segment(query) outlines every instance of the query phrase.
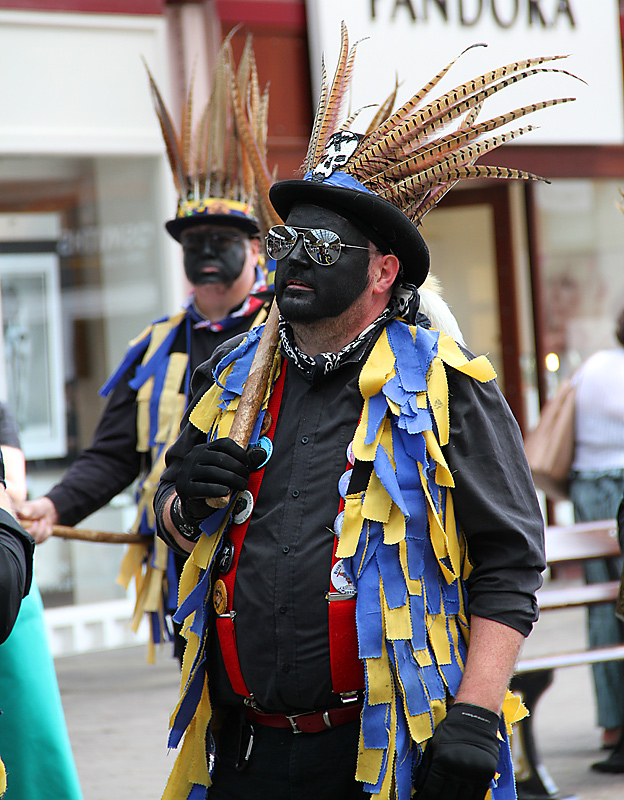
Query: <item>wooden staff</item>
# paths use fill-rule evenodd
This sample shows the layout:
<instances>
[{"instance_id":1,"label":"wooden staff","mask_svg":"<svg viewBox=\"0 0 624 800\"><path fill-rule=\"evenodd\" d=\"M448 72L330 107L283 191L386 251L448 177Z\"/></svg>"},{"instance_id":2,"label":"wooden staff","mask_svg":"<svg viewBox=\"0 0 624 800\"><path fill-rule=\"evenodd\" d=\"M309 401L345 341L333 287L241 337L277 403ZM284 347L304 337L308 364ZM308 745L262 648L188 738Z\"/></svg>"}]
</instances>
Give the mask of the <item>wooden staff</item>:
<instances>
[{"instance_id":1,"label":"wooden staff","mask_svg":"<svg viewBox=\"0 0 624 800\"><path fill-rule=\"evenodd\" d=\"M136 544L145 542L150 538L139 534L128 534L112 532L82 529L68 526L54 525L52 535L59 538L74 540L118 544ZM24 529L29 530L33 523L27 520L17 520Z\"/></svg>"},{"instance_id":2,"label":"wooden staff","mask_svg":"<svg viewBox=\"0 0 624 800\"><path fill-rule=\"evenodd\" d=\"M229 436L236 443L243 448L247 447L264 398L272 367L279 339L278 321L279 313L275 300L273 300L258 347L254 356L233 421ZM230 501L230 493L226 496L206 499L207 504L213 508L224 508Z\"/></svg>"}]
</instances>

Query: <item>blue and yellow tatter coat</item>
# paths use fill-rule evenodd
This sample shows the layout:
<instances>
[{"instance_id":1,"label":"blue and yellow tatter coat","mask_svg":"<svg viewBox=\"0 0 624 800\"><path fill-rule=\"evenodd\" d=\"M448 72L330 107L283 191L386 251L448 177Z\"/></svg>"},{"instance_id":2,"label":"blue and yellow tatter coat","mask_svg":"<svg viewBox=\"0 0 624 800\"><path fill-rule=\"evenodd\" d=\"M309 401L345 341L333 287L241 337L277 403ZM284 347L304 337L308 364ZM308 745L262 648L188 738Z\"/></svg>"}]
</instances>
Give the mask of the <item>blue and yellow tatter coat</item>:
<instances>
[{"instance_id":1,"label":"blue and yellow tatter coat","mask_svg":"<svg viewBox=\"0 0 624 800\"><path fill-rule=\"evenodd\" d=\"M356 620L360 657L365 664L366 685L356 777L374 797L407 800L411 793L412 773L433 730L446 714L446 697L456 693L463 673L469 635L464 583L471 570L464 538L454 518L452 495L453 479L441 449L450 439L447 365L483 383L495 375L485 356L469 360L449 336L393 320L378 339L360 372L359 385L364 404L353 442L354 457L373 466L366 491L347 495L337 553L357 588ZM170 745L176 747L185 738L162 800L185 800L203 797L210 778L204 741L212 717L205 657L205 645L212 570L229 516L227 509L213 515L204 524L205 531L188 561L180 584L181 608L188 643L183 667L181 700L172 715ZM189 421L211 439L227 436L261 331L256 330L217 366L217 381L194 408ZM510 754L504 725L498 785L491 790L494 800L515 798ZM520 702L509 693L504 708L507 725L524 716ZM282 357L277 354L270 384L278 377Z\"/></svg>"},{"instance_id":2,"label":"blue and yellow tatter coat","mask_svg":"<svg viewBox=\"0 0 624 800\"><path fill-rule=\"evenodd\" d=\"M164 543L155 536L154 495L165 466L164 459L167 448L177 439L181 420L188 404L191 373L189 352L192 326L197 319L190 307L177 314L152 323L132 342L122 363L102 389L102 394L108 394L133 364L138 364L135 375L128 385L137 392L137 452L148 455L149 470L139 483L136 495L137 514L130 532L145 535L145 544L130 545L121 565L118 581L126 590L134 577L137 597L131 627L137 632L144 614L148 615L150 630L148 660L151 664L155 659L155 645L164 642L168 635L165 619L165 610L177 607L177 580L172 555ZM182 327L186 328L186 351L171 350ZM250 319L250 324L259 324L267 317L264 307Z\"/></svg>"}]
</instances>

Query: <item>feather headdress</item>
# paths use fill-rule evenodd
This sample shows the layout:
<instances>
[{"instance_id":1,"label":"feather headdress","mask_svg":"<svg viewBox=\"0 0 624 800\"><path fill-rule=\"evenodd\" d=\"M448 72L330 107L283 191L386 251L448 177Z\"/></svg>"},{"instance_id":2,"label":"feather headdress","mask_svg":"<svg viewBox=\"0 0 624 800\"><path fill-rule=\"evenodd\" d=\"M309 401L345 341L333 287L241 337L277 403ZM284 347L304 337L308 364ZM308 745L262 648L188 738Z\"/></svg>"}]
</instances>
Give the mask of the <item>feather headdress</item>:
<instances>
[{"instance_id":1,"label":"feather headdress","mask_svg":"<svg viewBox=\"0 0 624 800\"><path fill-rule=\"evenodd\" d=\"M457 61L452 61L397 110L391 113L387 101L364 134L355 134L350 129L359 112L342 119L352 75L357 44L350 48L347 29L343 22L339 59L332 85L328 86L323 64L321 91L308 150L303 166L304 181L286 181L272 188L271 198L279 213L284 217L295 202L314 202L351 209L351 218L370 225L374 241L383 240L399 258L415 283L422 284L428 268L428 252L415 227L457 181L480 178L507 178L545 180L535 175L515 169L475 164L479 157L533 129L530 125L486 136L535 111L574 100L568 97L540 101L482 121L478 121L485 101L509 86L532 76L549 72L568 73L548 65L566 56L540 57L512 63L486 73L451 90L434 100L429 100L431 92Z\"/></svg>"},{"instance_id":2,"label":"feather headdress","mask_svg":"<svg viewBox=\"0 0 624 800\"><path fill-rule=\"evenodd\" d=\"M244 135L251 137L256 150L266 156L266 141L269 89L260 90L251 36L247 40L237 68L231 50L232 31L222 44L216 62L210 98L194 125L193 75L182 110L179 130L175 125L152 75L146 64L154 106L159 122L178 198L176 217L165 224L169 233L179 241L183 230L190 226L205 223L207 217L211 222L232 224L251 234L258 234L259 226L253 204L257 189L257 178L266 179L260 165L252 161L241 145L241 132L233 107L233 86L240 104L245 103L247 128Z\"/></svg>"}]
</instances>

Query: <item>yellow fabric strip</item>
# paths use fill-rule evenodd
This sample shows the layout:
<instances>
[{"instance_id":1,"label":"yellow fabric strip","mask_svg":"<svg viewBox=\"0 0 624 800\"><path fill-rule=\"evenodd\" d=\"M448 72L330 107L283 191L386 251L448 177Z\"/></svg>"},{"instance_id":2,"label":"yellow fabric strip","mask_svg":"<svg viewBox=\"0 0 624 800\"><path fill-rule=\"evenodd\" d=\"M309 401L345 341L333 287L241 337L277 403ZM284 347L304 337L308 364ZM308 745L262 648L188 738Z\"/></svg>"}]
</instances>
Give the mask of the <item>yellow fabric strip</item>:
<instances>
[{"instance_id":1,"label":"yellow fabric strip","mask_svg":"<svg viewBox=\"0 0 624 800\"><path fill-rule=\"evenodd\" d=\"M452 475L436 438L432 431L423 431L428 453L436 463L436 482L439 486L454 487L454 481Z\"/></svg>"},{"instance_id":2,"label":"yellow fabric strip","mask_svg":"<svg viewBox=\"0 0 624 800\"><path fill-rule=\"evenodd\" d=\"M136 544L128 545L126 552L122 561L117 581L124 589L127 589L131 580L141 568L143 562L146 557L148 550L147 544Z\"/></svg>"},{"instance_id":3,"label":"yellow fabric strip","mask_svg":"<svg viewBox=\"0 0 624 800\"><path fill-rule=\"evenodd\" d=\"M364 399L371 397L379 393L389 378L394 372L394 366L395 358L389 344L386 330L384 329L373 349L366 361L365 368L360 372L359 385L361 393Z\"/></svg>"},{"instance_id":4,"label":"yellow fabric strip","mask_svg":"<svg viewBox=\"0 0 624 800\"><path fill-rule=\"evenodd\" d=\"M384 640L382 643L382 657L366 659L366 670L368 679L369 695L369 704L374 705L385 704L391 702L392 696L392 686L393 678L386 647Z\"/></svg>"},{"instance_id":5,"label":"yellow fabric strip","mask_svg":"<svg viewBox=\"0 0 624 800\"><path fill-rule=\"evenodd\" d=\"M443 364L439 358L434 358L431 365L427 381L428 385L428 393L438 432L440 447L449 443L450 422L448 394L448 385L446 371Z\"/></svg>"},{"instance_id":6,"label":"yellow fabric strip","mask_svg":"<svg viewBox=\"0 0 624 800\"><path fill-rule=\"evenodd\" d=\"M437 665L447 665L451 664L451 651L446 624L448 619L443 612L434 616L430 627L428 633L434 653Z\"/></svg>"},{"instance_id":7,"label":"yellow fabric strip","mask_svg":"<svg viewBox=\"0 0 624 800\"><path fill-rule=\"evenodd\" d=\"M383 583L380 578L380 587L381 605L384 621L385 635L388 640L409 640L412 636L412 628L410 612L408 604L394 609L389 608L383 587Z\"/></svg>"},{"instance_id":8,"label":"yellow fabric strip","mask_svg":"<svg viewBox=\"0 0 624 800\"><path fill-rule=\"evenodd\" d=\"M180 420L176 418L177 405L176 400L179 393L184 396L183 385L189 359L187 353L172 353L169 357L166 373L159 401L158 414L158 423L155 442L164 444L169 439L172 426L177 423L178 430Z\"/></svg>"},{"instance_id":9,"label":"yellow fabric strip","mask_svg":"<svg viewBox=\"0 0 624 800\"><path fill-rule=\"evenodd\" d=\"M370 520L385 523L389 522L392 503L391 499L374 471L371 474L367 488L365 493L361 511L363 517Z\"/></svg>"},{"instance_id":10,"label":"yellow fabric strip","mask_svg":"<svg viewBox=\"0 0 624 800\"><path fill-rule=\"evenodd\" d=\"M345 499L344 520L341 534L338 541L337 554L337 558L348 558L355 554L364 521L362 514L362 501L363 493L351 495L347 495Z\"/></svg>"},{"instance_id":11,"label":"yellow fabric strip","mask_svg":"<svg viewBox=\"0 0 624 800\"><path fill-rule=\"evenodd\" d=\"M398 507L393 503L391 506L388 522L384 524L384 543L388 545L397 544L405 544L405 540L406 526L405 517Z\"/></svg>"},{"instance_id":12,"label":"yellow fabric strip","mask_svg":"<svg viewBox=\"0 0 624 800\"><path fill-rule=\"evenodd\" d=\"M486 382L496 378L496 373L491 364L485 356L479 356L471 360L466 357L453 338L441 332L438 344L438 356L448 365L481 382Z\"/></svg>"}]
</instances>

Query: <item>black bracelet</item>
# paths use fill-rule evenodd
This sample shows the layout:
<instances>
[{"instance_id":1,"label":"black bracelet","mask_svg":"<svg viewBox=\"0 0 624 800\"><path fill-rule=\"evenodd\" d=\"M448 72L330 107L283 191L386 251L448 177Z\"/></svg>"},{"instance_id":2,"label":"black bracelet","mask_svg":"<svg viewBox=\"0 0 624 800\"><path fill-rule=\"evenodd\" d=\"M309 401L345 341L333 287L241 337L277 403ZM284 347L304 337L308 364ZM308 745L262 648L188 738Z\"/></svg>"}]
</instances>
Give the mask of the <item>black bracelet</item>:
<instances>
[{"instance_id":1,"label":"black bracelet","mask_svg":"<svg viewBox=\"0 0 624 800\"><path fill-rule=\"evenodd\" d=\"M183 510L180 497L176 494L170 508L170 514L171 520L177 531L186 539L193 542L197 542L202 533L199 522L190 519Z\"/></svg>"}]
</instances>

